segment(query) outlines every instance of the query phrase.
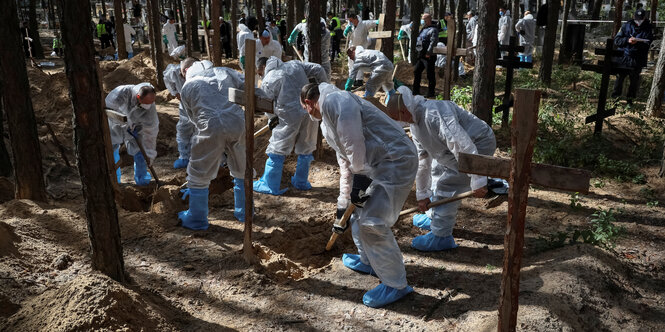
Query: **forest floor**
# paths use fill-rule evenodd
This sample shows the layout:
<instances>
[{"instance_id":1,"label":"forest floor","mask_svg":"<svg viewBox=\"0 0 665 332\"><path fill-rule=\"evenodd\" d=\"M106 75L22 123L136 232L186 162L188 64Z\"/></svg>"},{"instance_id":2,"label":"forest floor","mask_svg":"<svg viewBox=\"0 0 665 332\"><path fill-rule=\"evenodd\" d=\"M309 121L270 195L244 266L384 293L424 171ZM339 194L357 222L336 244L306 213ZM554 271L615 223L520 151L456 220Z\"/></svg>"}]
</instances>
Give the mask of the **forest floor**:
<instances>
[{"instance_id":1,"label":"forest floor","mask_svg":"<svg viewBox=\"0 0 665 332\"><path fill-rule=\"evenodd\" d=\"M67 82L61 66L44 73L29 67L33 103L37 118L50 201L45 203L11 199L12 180L0 178L0 296L0 331L145 330L204 331L232 330L251 331L279 330L308 331L355 330L376 331L496 331L507 204L487 209L482 198L463 201L454 233L459 248L446 252L422 253L409 247L413 237L426 233L411 224L411 216L400 219L392 228L404 256L408 282L416 291L398 302L381 309L368 308L361 303L362 294L380 283L376 277L356 273L342 266L341 254L356 251L348 231L328 253L323 251L331 232L338 191L339 172L333 151L324 143L323 158L313 161L310 179L314 189L305 192L290 188L283 197L255 194L254 247L261 262L252 266L244 262L241 251L244 225L233 218L233 195L224 182L210 200L210 229L197 232L178 227L176 213L186 207L175 195L187 171L171 167L178 155L175 140L178 102L161 91L157 107L160 119L156 170L166 186L154 195L155 187L140 188L133 185L131 158L124 158L122 196L118 210L125 266L130 282L121 285L91 269L84 205L75 160ZM589 195L530 188L526 224L526 249L522 266L518 330L558 331L598 330L665 331L665 180L657 175L663 136L663 121L644 117L641 103L631 107L619 102L617 115L609 119L601 138L594 138L582 119L593 111L599 76L579 73L571 79L572 67L555 69L555 82L546 92L541 105L539 137L535 161L589 169L594 175ZM118 85L156 80L150 57L139 55L132 60L102 62L105 92ZM498 144L497 156L509 157L510 133L495 122ZM255 164L258 175L263 173L268 134L256 139ZM465 107L470 101L470 78L464 78L453 92L453 99ZM519 71L515 86L541 88L533 71ZM287 187L295 170L295 156L288 156L281 185ZM408 64L401 62L397 78L410 84ZM336 64L333 78L339 85L345 81L344 70ZM415 206L415 196L412 192L404 208ZM499 71L497 91L502 91L503 72ZM260 128L267 120L257 116L255 127ZM608 240L591 244L594 235ZM599 219L591 216L599 210L605 211Z\"/></svg>"}]
</instances>

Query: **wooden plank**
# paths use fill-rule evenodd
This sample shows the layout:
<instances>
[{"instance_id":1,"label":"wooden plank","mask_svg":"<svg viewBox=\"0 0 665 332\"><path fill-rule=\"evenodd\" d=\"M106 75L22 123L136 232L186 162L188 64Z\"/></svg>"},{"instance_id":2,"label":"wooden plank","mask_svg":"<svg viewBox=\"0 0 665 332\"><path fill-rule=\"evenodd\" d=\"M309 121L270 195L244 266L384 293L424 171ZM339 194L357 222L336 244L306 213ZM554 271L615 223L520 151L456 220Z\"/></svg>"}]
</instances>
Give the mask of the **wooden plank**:
<instances>
[{"instance_id":1,"label":"wooden plank","mask_svg":"<svg viewBox=\"0 0 665 332\"><path fill-rule=\"evenodd\" d=\"M248 263L252 263L256 262L257 258L254 253L252 241L253 207L253 171L254 149L254 115L256 103L254 79L245 79L245 86L245 125L246 154L245 167L244 183L245 191L245 216L243 246L243 257ZM253 38L245 41L246 53L246 65L245 72L247 78L255 78L255 64L256 42Z\"/></svg>"},{"instance_id":2,"label":"wooden plank","mask_svg":"<svg viewBox=\"0 0 665 332\"><path fill-rule=\"evenodd\" d=\"M391 38L393 34L393 32L391 31L373 31L368 33L370 38L378 39Z\"/></svg>"},{"instance_id":3,"label":"wooden plank","mask_svg":"<svg viewBox=\"0 0 665 332\"><path fill-rule=\"evenodd\" d=\"M588 189L591 176L590 171L552 165L531 163L531 184L553 189L575 192L579 192L584 194L588 193ZM460 153L459 155L458 168L460 172L482 175L498 178L509 179L510 175L510 159L489 156Z\"/></svg>"},{"instance_id":4,"label":"wooden plank","mask_svg":"<svg viewBox=\"0 0 665 332\"><path fill-rule=\"evenodd\" d=\"M455 42L456 28L455 24L455 20L451 17L446 21L447 25L447 30L448 34L447 39L447 44L452 46L447 48L446 57L446 62L444 74L443 100L450 100L450 91L452 86L453 74L453 69L456 51Z\"/></svg>"},{"instance_id":5,"label":"wooden plank","mask_svg":"<svg viewBox=\"0 0 665 332\"><path fill-rule=\"evenodd\" d=\"M377 32L384 32L385 14L380 14L379 17L379 22L377 30ZM378 38L375 44L375 50L379 50L380 52L382 45L382 38ZM384 38L388 38L392 37L392 32L386 37ZM371 38L375 38L377 37L373 37Z\"/></svg>"},{"instance_id":6,"label":"wooden plank","mask_svg":"<svg viewBox=\"0 0 665 332\"><path fill-rule=\"evenodd\" d=\"M615 115L616 109L617 108L613 108L605 111L601 113L594 114L585 118L585 124L587 124L598 121L602 121L604 118L609 117Z\"/></svg>"},{"instance_id":7,"label":"wooden plank","mask_svg":"<svg viewBox=\"0 0 665 332\"><path fill-rule=\"evenodd\" d=\"M602 48L596 48L594 53L597 55L604 55L608 54L608 51L606 49ZM612 57L619 57L623 56L623 51L617 50L612 50L610 53Z\"/></svg>"},{"instance_id":8,"label":"wooden plank","mask_svg":"<svg viewBox=\"0 0 665 332\"><path fill-rule=\"evenodd\" d=\"M105 109L106 116L122 123L126 123L127 121L127 116L114 110L110 109Z\"/></svg>"},{"instance_id":9,"label":"wooden plank","mask_svg":"<svg viewBox=\"0 0 665 332\"><path fill-rule=\"evenodd\" d=\"M504 254L502 280L500 294L498 331L515 331L518 307L520 271L524 245L524 229L531 169L531 160L536 140L538 112L540 100L540 91L519 89L515 93L515 107L511 127L512 157L509 183L510 187L509 193L507 227L504 239Z\"/></svg>"},{"instance_id":10,"label":"wooden plank","mask_svg":"<svg viewBox=\"0 0 665 332\"><path fill-rule=\"evenodd\" d=\"M445 47L434 47L433 49L433 53L436 54L447 54L447 47L443 46ZM464 57L467 55L468 50L465 48L457 48L454 55Z\"/></svg>"},{"instance_id":11,"label":"wooden plank","mask_svg":"<svg viewBox=\"0 0 665 332\"><path fill-rule=\"evenodd\" d=\"M228 100L234 103L247 106L245 93L243 90L232 88L228 88ZM255 112L261 112L274 113L272 100L267 99L258 97L255 97Z\"/></svg>"}]
</instances>

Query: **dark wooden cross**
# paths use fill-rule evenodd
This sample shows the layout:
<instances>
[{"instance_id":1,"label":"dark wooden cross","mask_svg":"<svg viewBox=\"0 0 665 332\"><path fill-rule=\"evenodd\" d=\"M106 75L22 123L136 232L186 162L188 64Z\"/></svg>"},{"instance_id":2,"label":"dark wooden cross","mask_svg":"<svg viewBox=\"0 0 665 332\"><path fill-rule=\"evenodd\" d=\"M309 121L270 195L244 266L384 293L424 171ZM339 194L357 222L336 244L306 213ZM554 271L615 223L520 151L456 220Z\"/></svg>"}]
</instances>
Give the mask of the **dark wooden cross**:
<instances>
[{"instance_id":1,"label":"dark wooden cross","mask_svg":"<svg viewBox=\"0 0 665 332\"><path fill-rule=\"evenodd\" d=\"M495 109L495 112L503 112L502 117L502 127L506 127L508 125L509 117L509 110L512 105L511 100L511 94L515 68L533 68L533 63L521 62L516 53L524 51L524 46L517 46L517 38L513 36L510 39L510 45L499 45L499 55L502 52L508 52L508 54L497 60L497 65L507 68L504 94L502 100L502 104Z\"/></svg>"},{"instance_id":2,"label":"dark wooden cross","mask_svg":"<svg viewBox=\"0 0 665 332\"><path fill-rule=\"evenodd\" d=\"M541 164L531 163L536 138L538 113L540 98L540 91L532 90L517 89L515 93L516 97L512 124L511 151L511 159L460 153L458 162L460 172L501 178L509 180L508 211L507 228L504 239L504 254L498 327L498 331L515 331L517 317L520 270L524 244L524 231L528 194L530 184L572 192L588 193L590 172L584 170Z\"/></svg>"},{"instance_id":3,"label":"dark wooden cross","mask_svg":"<svg viewBox=\"0 0 665 332\"><path fill-rule=\"evenodd\" d=\"M595 54L604 56L603 60L600 60L597 65L589 64L582 64L582 70L596 72L602 74L600 92L599 94L596 114L586 117L585 123L587 124L595 122L594 135L600 135L602 131L602 125L605 118L615 115L616 108L606 109L607 93L609 86L610 75L615 75L623 72L628 69L612 62L612 57L622 56L623 52L613 49L614 44L614 40L608 37L605 49L595 48Z\"/></svg>"},{"instance_id":4,"label":"dark wooden cross","mask_svg":"<svg viewBox=\"0 0 665 332\"><path fill-rule=\"evenodd\" d=\"M385 14L380 14L379 17L379 23L376 31L369 32L369 37L375 39L377 39L375 45L374 49L380 51L382 46L382 39L393 38L393 32L391 31L385 31L384 28Z\"/></svg>"},{"instance_id":5,"label":"dark wooden cross","mask_svg":"<svg viewBox=\"0 0 665 332\"><path fill-rule=\"evenodd\" d=\"M433 47L433 54L446 54L446 66L444 70L444 75L443 100L450 100L450 92L452 87L454 62L456 56L466 56L467 52L466 48L455 48L456 27L454 18L451 16L446 20L447 26L447 31L448 35L445 47Z\"/></svg>"}]
</instances>

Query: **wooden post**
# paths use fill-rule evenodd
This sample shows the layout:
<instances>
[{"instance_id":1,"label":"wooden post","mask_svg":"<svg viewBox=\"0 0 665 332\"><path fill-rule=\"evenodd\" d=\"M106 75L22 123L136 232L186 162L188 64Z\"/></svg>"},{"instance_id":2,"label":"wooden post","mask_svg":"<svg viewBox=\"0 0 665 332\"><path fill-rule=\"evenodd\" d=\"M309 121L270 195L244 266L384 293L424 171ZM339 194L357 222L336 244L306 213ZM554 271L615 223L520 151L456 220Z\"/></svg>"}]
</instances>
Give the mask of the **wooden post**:
<instances>
[{"instance_id":1,"label":"wooden post","mask_svg":"<svg viewBox=\"0 0 665 332\"><path fill-rule=\"evenodd\" d=\"M377 32L379 32L384 31L385 19L385 14L380 14L378 19L379 21L379 23L377 27ZM378 50L382 50L382 46L383 42L382 43L382 38L378 38L376 41L375 48L373 49Z\"/></svg>"},{"instance_id":2,"label":"wooden post","mask_svg":"<svg viewBox=\"0 0 665 332\"><path fill-rule=\"evenodd\" d=\"M125 20L122 11L122 0L114 0L115 22L116 30L116 34L118 54L118 59L120 60L128 58L128 53L126 49L125 39L124 24Z\"/></svg>"},{"instance_id":3,"label":"wooden post","mask_svg":"<svg viewBox=\"0 0 665 332\"><path fill-rule=\"evenodd\" d=\"M23 43L18 27L19 25L15 1L8 1L0 12L0 46L0 73L0 78L3 82L2 97L3 107L6 113L9 131L12 154L14 158L15 190L15 198L20 199L29 199L37 201L46 201L47 197L43 175L41 154L38 134L36 128L36 122L31 100L29 82L26 69L24 53L22 47Z\"/></svg>"},{"instance_id":4,"label":"wooden post","mask_svg":"<svg viewBox=\"0 0 665 332\"><path fill-rule=\"evenodd\" d=\"M660 49L664 51L659 52L658 60L656 66L649 97L647 101L646 110L653 117L660 117L662 113L662 102L663 94L665 93L665 38L662 38Z\"/></svg>"},{"instance_id":5,"label":"wooden post","mask_svg":"<svg viewBox=\"0 0 665 332\"><path fill-rule=\"evenodd\" d=\"M613 30L611 37L614 38L614 36L618 33L621 28L622 23L623 7L624 0L616 0L615 9L615 14Z\"/></svg>"},{"instance_id":6,"label":"wooden post","mask_svg":"<svg viewBox=\"0 0 665 332\"><path fill-rule=\"evenodd\" d=\"M0 176L7 177L11 176L12 170L12 166L10 156L5 144L4 136L3 111L3 104L0 99ZM2 80L0 80L0 91L2 91Z\"/></svg>"},{"instance_id":7,"label":"wooden post","mask_svg":"<svg viewBox=\"0 0 665 332\"><path fill-rule=\"evenodd\" d=\"M245 122L246 158L244 182L245 190L245 218L244 229L243 256L248 263L254 262L256 258L253 248L252 239L253 205L253 169L254 147L254 140L253 136L254 130L254 112L256 103L254 82L255 72L255 62L256 40L248 38L245 42L246 56L245 78L245 95L246 99L245 104Z\"/></svg>"},{"instance_id":8,"label":"wooden post","mask_svg":"<svg viewBox=\"0 0 665 332\"><path fill-rule=\"evenodd\" d=\"M498 1L479 1L478 36L478 44L482 46L476 49L476 65L474 70L472 107L474 115L491 125L492 119L492 109L494 105L495 75L496 72L495 63L497 55L498 9Z\"/></svg>"},{"instance_id":9,"label":"wooden post","mask_svg":"<svg viewBox=\"0 0 665 332\"><path fill-rule=\"evenodd\" d=\"M256 17L258 24L256 28L259 33L265 29L265 23L262 12L262 4L263 0L255 0Z\"/></svg>"},{"instance_id":10,"label":"wooden post","mask_svg":"<svg viewBox=\"0 0 665 332\"><path fill-rule=\"evenodd\" d=\"M218 67L222 65L221 55L222 53L221 37L220 24L219 18L221 15L221 5L220 0L211 0L211 22L213 31L212 46L212 59L214 66Z\"/></svg>"},{"instance_id":11,"label":"wooden post","mask_svg":"<svg viewBox=\"0 0 665 332\"><path fill-rule=\"evenodd\" d=\"M556 39L556 32L558 24L558 19L560 3L558 0L556 1L548 1L548 12L546 32L545 32L543 48L543 53L539 77L545 84L549 85L551 82L551 78L554 55L554 51ZM479 41L478 45L482 45Z\"/></svg>"},{"instance_id":12,"label":"wooden post","mask_svg":"<svg viewBox=\"0 0 665 332\"><path fill-rule=\"evenodd\" d=\"M452 84L455 53L456 49L455 40L456 29L455 22L454 18L451 16L447 21L447 28L448 34L447 41L447 45L446 65L444 75L443 100L450 100L450 92Z\"/></svg>"},{"instance_id":13,"label":"wooden post","mask_svg":"<svg viewBox=\"0 0 665 332\"><path fill-rule=\"evenodd\" d=\"M165 89L165 86L163 76L164 66L162 44L161 29L159 17L160 18L158 3L158 0L148 0L148 10L150 10L152 19L150 23L153 31L151 44L154 50L155 58L155 63L157 78L157 89Z\"/></svg>"},{"instance_id":14,"label":"wooden post","mask_svg":"<svg viewBox=\"0 0 665 332\"><path fill-rule=\"evenodd\" d=\"M207 25L209 21L205 18L205 12L204 8L201 8L202 26L203 31L204 45L208 58L212 63L212 56L209 30ZM197 28L197 35L199 35L199 31Z\"/></svg>"},{"instance_id":15,"label":"wooden post","mask_svg":"<svg viewBox=\"0 0 665 332\"><path fill-rule=\"evenodd\" d=\"M423 12L423 0L409 0L410 7L411 11L412 29L410 39L410 46L409 46L411 57L411 62L414 66L418 62L420 57L420 53L417 49L417 40L421 29L420 24L420 19Z\"/></svg>"},{"instance_id":16,"label":"wooden post","mask_svg":"<svg viewBox=\"0 0 665 332\"><path fill-rule=\"evenodd\" d=\"M307 20L308 40L307 40L309 51L309 57L308 61L314 63L321 64L322 60L321 47L320 47L322 38L320 30L320 20L321 14L320 12L321 8L319 0L309 0L309 8ZM323 154L322 133L319 127L317 137L316 152L315 159L321 159Z\"/></svg>"},{"instance_id":17,"label":"wooden post","mask_svg":"<svg viewBox=\"0 0 665 332\"><path fill-rule=\"evenodd\" d=\"M567 24L572 0L564 0L564 8L563 12L562 25L560 37L560 43L558 63L561 64L568 63L570 58L570 50L567 49L566 44L568 29Z\"/></svg>"},{"instance_id":18,"label":"wooden post","mask_svg":"<svg viewBox=\"0 0 665 332\"><path fill-rule=\"evenodd\" d=\"M29 21L29 37L33 39L32 42L32 54L34 58L39 59L44 59L44 52L39 35L39 25L37 20L36 7L37 0L29 0L29 9L28 13ZM20 25L16 25L17 27Z\"/></svg>"},{"instance_id":19,"label":"wooden post","mask_svg":"<svg viewBox=\"0 0 665 332\"><path fill-rule=\"evenodd\" d=\"M90 22L90 2L86 0L59 0L62 16L61 23L65 57L66 72L70 87L70 93L74 114L76 152L85 200L88 229L91 246L93 268L98 270L119 282L125 282L124 267L121 240L113 189L108 167L108 156L103 139L99 134L105 127L108 132L108 124L103 115L102 106L102 88L98 79L97 68L95 63L92 30L80 28Z\"/></svg>"}]
</instances>

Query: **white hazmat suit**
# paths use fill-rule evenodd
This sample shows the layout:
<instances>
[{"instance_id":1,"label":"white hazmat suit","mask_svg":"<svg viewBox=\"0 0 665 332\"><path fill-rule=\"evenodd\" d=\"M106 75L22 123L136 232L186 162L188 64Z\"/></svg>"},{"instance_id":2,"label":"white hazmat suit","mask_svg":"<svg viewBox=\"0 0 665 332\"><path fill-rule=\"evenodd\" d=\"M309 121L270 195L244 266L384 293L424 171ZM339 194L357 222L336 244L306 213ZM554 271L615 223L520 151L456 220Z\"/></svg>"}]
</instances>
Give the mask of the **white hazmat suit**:
<instances>
[{"instance_id":1,"label":"white hazmat suit","mask_svg":"<svg viewBox=\"0 0 665 332\"><path fill-rule=\"evenodd\" d=\"M357 26L353 26L352 24L348 24L352 27L352 31L350 36L347 36L347 38L351 38L349 47L354 46L360 46L364 48L368 48L371 42L369 38L369 31L377 26L377 22L374 20L360 20L359 18ZM351 73L353 66L353 61L349 57L348 61L349 71L349 77L354 78ZM364 71L358 71L355 75L355 80L363 80Z\"/></svg>"},{"instance_id":2,"label":"white hazmat suit","mask_svg":"<svg viewBox=\"0 0 665 332\"><path fill-rule=\"evenodd\" d=\"M365 49L360 46L356 46L355 55L349 78L357 77L358 72L371 72L370 77L366 83L365 88L366 92L366 96L374 96L378 89L382 88L385 93L394 92L394 86L392 78L392 74L394 69L393 63L381 52L376 50Z\"/></svg>"},{"instance_id":3,"label":"white hazmat suit","mask_svg":"<svg viewBox=\"0 0 665 332\"><path fill-rule=\"evenodd\" d=\"M329 84L319 84L320 95L318 102L322 117L322 132L328 143L338 153L338 158L347 163L351 173L368 176L373 181L366 192L370 195L363 208L356 209L351 219L352 234L362 263L371 267L386 286L400 290L408 287L402 255L390 227L395 223L413 184L418 163L416 148L400 126L369 102L349 92L341 91Z\"/></svg>"},{"instance_id":4,"label":"white hazmat suit","mask_svg":"<svg viewBox=\"0 0 665 332\"><path fill-rule=\"evenodd\" d=\"M254 36L251 30L247 26L243 24L239 24L237 28L238 29L237 38L237 45L241 62L241 66L244 71L245 46L245 41L248 39L253 39Z\"/></svg>"},{"instance_id":5,"label":"white hazmat suit","mask_svg":"<svg viewBox=\"0 0 665 332\"><path fill-rule=\"evenodd\" d=\"M510 45L510 40L512 29L512 19L510 15L510 11L506 10L499 20L498 36L498 40L500 45Z\"/></svg>"},{"instance_id":6,"label":"white hazmat suit","mask_svg":"<svg viewBox=\"0 0 665 332\"><path fill-rule=\"evenodd\" d=\"M526 62L530 62L531 58L533 54L535 37L536 25L536 21L531 14L527 14L524 18L520 19L515 26L516 31L519 33L520 43L521 46L524 46L524 51L520 53L521 58L522 56L522 61Z\"/></svg>"},{"instance_id":7,"label":"white hazmat suit","mask_svg":"<svg viewBox=\"0 0 665 332\"><path fill-rule=\"evenodd\" d=\"M179 104L179 119L176 126L176 139L179 155L179 159L185 160L189 160L191 145L191 139L195 129L194 125L190 120L181 102ZM181 93L182 88L185 82L185 78L181 74L181 68L179 64L169 64L164 72L164 82L171 95L176 96Z\"/></svg>"},{"instance_id":8,"label":"white hazmat suit","mask_svg":"<svg viewBox=\"0 0 665 332\"><path fill-rule=\"evenodd\" d=\"M324 19L321 17L322 31L321 41L321 65L324 69L329 78L331 74L330 56L328 56L330 53L330 47L331 43L330 38L330 32L327 28L327 26ZM304 52L303 57L306 62L310 62L309 51L309 36L306 22L302 22L297 24L292 33L296 33L296 37L298 33L303 33L305 51Z\"/></svg>"},{"instance_id":9,"label":"white hazmat suit","mask_svg":"<svg viewBox=\"0 0 665 332\"><path fill-rule=\"evenodd\" d=\"M262 57L266 57L268 58L272 56L277 57L275 58L282 59L282 48L278 41L274 40L275 39L270 39L270 41L267 45L263 45L260 39L256 39L256 58L255 56L256 61Z\"/></svg>"},{"instance_id":10,"label":"white hazmat suit","mask_svg":"<svg viewBox=\"0 0 665 332\"><path fill-rule=\"evenodd\" d=\"M169 55L178 45L177 41L176 32L177 32L175 24L171 24L171 23L167 21L163 26L162 31L163 38L165 36L166 41L169 43L166 46L168 47L164 49L165 52L166 50Z\"/></svg>"},{"instance_id":11,"label":"white hazmat suit","mask_svg":"<svg viewBox=\"0 0 665 332\"><path fill-rule=\"evenodd\" d=\"M493 155L496 147L496 143L493 131L485 122L450 101L429 100L419 96L413 96L410 90L404 86L397 89L402 95L406 106L413 118L414 123L410 126L413 139L418 150L419 164L416 179L416 199L420 200L429 198L433 201L451 197L469 190L475 190L487 186L487 177L458 172L458 157L461 152L474 154ZM438 237L451 237L460 201L437 206L426 213L431 220L431 232Z\"/></svg>"}]
</instances>

